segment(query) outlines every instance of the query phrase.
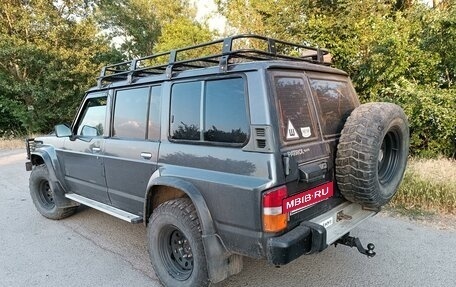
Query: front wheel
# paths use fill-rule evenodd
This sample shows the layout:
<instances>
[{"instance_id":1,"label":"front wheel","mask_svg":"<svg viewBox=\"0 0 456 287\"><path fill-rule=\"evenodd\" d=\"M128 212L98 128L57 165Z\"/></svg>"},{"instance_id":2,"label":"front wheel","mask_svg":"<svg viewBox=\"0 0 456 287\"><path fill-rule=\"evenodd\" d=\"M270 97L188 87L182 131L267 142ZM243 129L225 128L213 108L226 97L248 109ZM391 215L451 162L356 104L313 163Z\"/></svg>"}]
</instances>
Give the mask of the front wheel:
<instances>
[{"instance_id":1,"label":"front wheel","mask_svg":"<svg viewBox=\"0 0 456 287\"><path fill-rule=\"evenodd\" d=\"M208 277L206 261L202 240L200 223L195 208L190 199L186 198L180 198L165 202L158 206L154 211L150 219L148 227L148 246L151 262L157 276L164 286L208 286L209 282Z\"/></svg>"},{"instance_id":2,"label":"front wheel","mask_svg":"<svg viewBox=\"0 0 456 287\"><path fill-rule=\"evenodd\" d=\"M40 214L47 218L56 220L65 218L75 213L77 207L60 207L55 201L55 194L51 183L49 177L49 173L46 165L40 165L34 167L32 171L30 176L29 183L30 194L33 202L36 208Z\"/></svg>"}]
</instances>

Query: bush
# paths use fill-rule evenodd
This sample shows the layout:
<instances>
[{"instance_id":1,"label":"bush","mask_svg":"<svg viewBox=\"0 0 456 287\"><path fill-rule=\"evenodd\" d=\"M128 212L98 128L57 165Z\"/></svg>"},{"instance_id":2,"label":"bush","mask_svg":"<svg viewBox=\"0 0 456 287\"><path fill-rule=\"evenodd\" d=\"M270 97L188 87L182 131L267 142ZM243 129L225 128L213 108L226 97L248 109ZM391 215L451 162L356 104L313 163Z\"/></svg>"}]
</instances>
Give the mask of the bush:
<instances>
[{"instance_id":1,"label":"bush","mask_svg":"<svg viewBox=\"0 0 456 287\"><path fill-rule=\"evenodd\" d=\"M442 89L429 86L418 86L406 81L401 81L400 83L389 88L384 88L380 93L379 100L394 102L402 106L408 117L411 135L411 145L410 150L412 155L424 157L433 157L441 155L448 157L455 157L456 149L456 89Z\"/></svg>"},{"instance_id":2,"label":"bush","mask_svg":"<svg viewBox=\"0 0 456 287\"><path fill-rule=\"evenodd\" d=\"M15 105L13 104L7 99L0 95L0 138L13 138L18 136L24 133L24 130L21 124L20 118L14 113L14 109Z\"/></svg>"}]
</instances>

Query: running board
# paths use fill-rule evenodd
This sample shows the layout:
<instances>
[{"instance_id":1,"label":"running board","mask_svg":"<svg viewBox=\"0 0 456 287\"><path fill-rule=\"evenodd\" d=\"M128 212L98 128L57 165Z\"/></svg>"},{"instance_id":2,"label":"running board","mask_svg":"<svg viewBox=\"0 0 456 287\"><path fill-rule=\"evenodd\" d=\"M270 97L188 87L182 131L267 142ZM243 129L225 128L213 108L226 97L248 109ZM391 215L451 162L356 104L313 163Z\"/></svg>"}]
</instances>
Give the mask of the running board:
<instances>
[{"instance_id":1,"label":"running board","mask_svg":"<svg viewBox=\"0 0 456 287\"><path fill-rule=\"evenodd\" d=\"M100 211L108 214L131 223L141 223L143 219L142 217L136 215L108 205L87 198L73 193L68 193L70 194L65 194L65 197L72 200Z\"/></svg>"}]
</instances>

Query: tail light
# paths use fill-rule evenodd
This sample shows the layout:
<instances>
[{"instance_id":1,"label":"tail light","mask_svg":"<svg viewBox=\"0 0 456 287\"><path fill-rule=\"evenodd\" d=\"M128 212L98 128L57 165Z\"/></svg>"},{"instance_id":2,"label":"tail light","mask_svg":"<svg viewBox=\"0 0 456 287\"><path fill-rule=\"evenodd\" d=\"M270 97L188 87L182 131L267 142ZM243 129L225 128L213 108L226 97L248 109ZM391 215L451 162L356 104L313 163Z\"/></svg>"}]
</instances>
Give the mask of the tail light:
<instances>
[{"instance_id":1,"label":"tail light","mask_svg":"<svg viewBox=\"0 0 456 287\"><path fill-rule=\"evenodd\" d=\"M278 232L284 230L287 226L287 214L282 214L282 202L287 196L287 186L282 186L263 193L263 230L266 232Z\"/></svg>"}]
</instances>

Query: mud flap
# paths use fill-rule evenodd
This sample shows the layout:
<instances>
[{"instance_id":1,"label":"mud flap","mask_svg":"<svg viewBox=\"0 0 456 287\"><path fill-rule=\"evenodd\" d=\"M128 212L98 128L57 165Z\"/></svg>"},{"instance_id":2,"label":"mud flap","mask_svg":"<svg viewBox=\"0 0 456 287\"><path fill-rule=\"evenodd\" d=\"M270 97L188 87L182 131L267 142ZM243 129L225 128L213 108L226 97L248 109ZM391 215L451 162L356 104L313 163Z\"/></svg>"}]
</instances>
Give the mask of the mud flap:
<instances>
[{"instance_id":1,"label":"mud flap","mask_svg":"<svg viewBox=\"0 0 456 287\"><path fill-rule=\"evenodd\" d=\"M206 256L208 273L209 279L212 283L216 283L221 281L232 275L239 273L242 269L243 265L242 255L232 254L226 251L219 238L215 233L211 235L204 235L202 236L204 248Z\"/></svg>"}]
</instances>

